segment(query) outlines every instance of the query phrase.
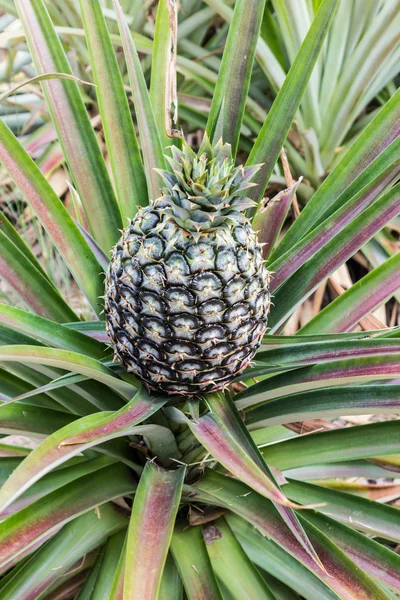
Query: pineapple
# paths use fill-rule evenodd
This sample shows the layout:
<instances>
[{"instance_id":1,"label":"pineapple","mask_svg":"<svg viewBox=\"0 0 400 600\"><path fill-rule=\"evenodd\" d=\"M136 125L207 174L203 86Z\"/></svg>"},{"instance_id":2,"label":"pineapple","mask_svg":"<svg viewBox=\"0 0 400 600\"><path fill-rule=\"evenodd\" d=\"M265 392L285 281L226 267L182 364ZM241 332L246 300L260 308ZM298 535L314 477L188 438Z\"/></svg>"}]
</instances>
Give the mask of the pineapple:
<instances>
[{"instance_id":1,"label":"pineapple","mask_svg":"<svg viewBox=\"0 0 400 600\"><path fill-rule=\"evenodd\" d=\"M106 280L106 301L107 331L114 347L116 356L127 370L136 374L148 388L175 394L194 395L221 389L248 366L260 345L267 326L267 317L270 305L269 274L262 257L261 246L244 212L255 204L243 195L244 191L254 185L251 180L260 167L235 167L229 144L217 143L214 148L206 137L197 154L184 142L183 151L172 145L172 158L168 158L173 172L159 171L165 185L160 197L137 213L114 248Z\"/></svg>"}]
</instances>

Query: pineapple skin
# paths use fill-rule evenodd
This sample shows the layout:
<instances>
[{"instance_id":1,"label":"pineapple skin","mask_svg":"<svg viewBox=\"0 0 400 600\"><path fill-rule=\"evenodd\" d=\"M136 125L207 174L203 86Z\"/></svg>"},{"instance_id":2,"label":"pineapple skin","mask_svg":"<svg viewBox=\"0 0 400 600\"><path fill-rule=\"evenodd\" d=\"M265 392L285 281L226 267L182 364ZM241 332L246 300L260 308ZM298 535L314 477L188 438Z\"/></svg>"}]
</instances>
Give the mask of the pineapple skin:
<instances>
[{"instance_id":1,"label":"pineapple skin","mask_svg":"<svg viewBox=\"0 0 400 600\"><path fill-rule=\"evenodd\" d=\"M106 277L105 307L107 331L112 343L116 357L127 371L136 374L150 390L194 396L222 389L248 366L260 345L266 329L270 303L269 285L270 275L264 264L260 245L249 223L237 223L228 221L216 230L194 234L178 225L168 210L168 204L161 198L149 206L140 210L123 233L113 251Z\"/></svg>"}]
</instances>

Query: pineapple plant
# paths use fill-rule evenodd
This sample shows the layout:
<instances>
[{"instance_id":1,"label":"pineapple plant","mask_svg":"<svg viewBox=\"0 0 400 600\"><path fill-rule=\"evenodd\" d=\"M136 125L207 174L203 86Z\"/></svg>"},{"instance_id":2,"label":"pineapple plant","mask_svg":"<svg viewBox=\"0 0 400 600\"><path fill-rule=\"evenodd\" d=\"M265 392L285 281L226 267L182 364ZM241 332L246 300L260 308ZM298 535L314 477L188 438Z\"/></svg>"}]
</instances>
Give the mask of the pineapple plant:
<instances>
[{"instance_id":1,"label":"pineapple plant","mask_svg":"<svg viewBox=\"0 0 400 600\"><path fill-rule=\"evenodd\" d=\"M86 227L74 220L22 143L0 119L0 162L19 187L89 304L92 319L79 319L5 214L0 223L0 275L20 300L22 307L0 304L0 467L0 596L2 600L29 599L217 600L226 599L387 600L398 596L400 588L400 518L396 505L400 423L395 419L343 427L336 420L340 415L398 414L400 362L398 329L357 330L359 322L398 290L399 254L394 254L320 312L297 335L283 335L282 329L298 305L399 214L399 92L391 97L352 144L287 230L288 214L299 182L290 184L273 203L262 199L322 50L340 1L322 0L290 70L247 156L238 155L241 128L249 114L249 93L265 2L236 0L203 139L197 152L174 133L175 75L184 63L176 64L177 6L172 0L159 0L152 45L152 72L149 90L135 45L146 42L129 28L130 3L80 0L79 5L109 160L108 170L82 97L82 83L75 80L57 30L43 0L14 0L27 44L70 175L72 194L85 213ZM112 43L123 50L128 79L121 74ZM104 15L112 14L119 31L110 35ZM133 123L125 86L131 92L136 116ZM369 482L386 478L384 489ZM191 12L198 3L184 2L183 7Z\"/></svg>"}]
</instances>

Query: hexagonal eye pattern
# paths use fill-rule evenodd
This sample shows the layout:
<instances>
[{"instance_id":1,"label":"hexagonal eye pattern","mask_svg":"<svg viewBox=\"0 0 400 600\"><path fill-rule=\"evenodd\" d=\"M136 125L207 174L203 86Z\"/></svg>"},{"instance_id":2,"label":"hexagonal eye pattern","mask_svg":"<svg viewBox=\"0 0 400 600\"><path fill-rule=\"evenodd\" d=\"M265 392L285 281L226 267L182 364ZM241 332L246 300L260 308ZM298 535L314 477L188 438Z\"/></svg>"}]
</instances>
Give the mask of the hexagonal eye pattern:
<instances>
[{"instance_id":1,"label":"hexagonal eye pattern","mask_svg":"<svg viewBox=\"0 0 400 600\"><path fill-rule=\"evenodd\" d=\"M223 388L250 363L265 334L270 301L269 290L269 274L264 265L261 252L254 233L248 224L225 229L221 237L213 233L203 235L196 244L166 217L148 207L139 211L137 217L124 232L114 251L108 271L105 308L107 327L116 355L127 370L136 374L149 388L174 394L196 395Z\"/></svg>"}]
</instances>

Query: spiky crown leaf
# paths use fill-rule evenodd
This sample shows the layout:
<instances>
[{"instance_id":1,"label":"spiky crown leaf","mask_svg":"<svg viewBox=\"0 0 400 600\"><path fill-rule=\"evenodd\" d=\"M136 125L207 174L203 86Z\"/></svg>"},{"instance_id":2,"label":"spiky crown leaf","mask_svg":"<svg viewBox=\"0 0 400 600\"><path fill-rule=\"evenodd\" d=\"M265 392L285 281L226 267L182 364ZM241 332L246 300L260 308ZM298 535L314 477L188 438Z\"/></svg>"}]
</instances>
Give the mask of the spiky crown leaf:
<instances>
[{"instance_id":1,"label":"spiky crown leaf","mask_svg":"<svg viewBox=\"0 0 400 600\"><path fill-rule=\"evenodd\" d=\"M213 146L205 136L197 155L185 141L181 150L174 146L171 147L172 157L167 157L173 171L159 171L166 186L162 191L162 197L154 201L155 204L161 202L163 206L179 226L188 231L197 232L209 231L219 227L228 221L237 223L246 221L245 211L255 205L254 201L243 195L243 191L257 184L250 182L261 165L254 165L246 168L242 166L235 167L231 154L231 144L223 144L221 140Z\"/></svg>"}]
</instances>

